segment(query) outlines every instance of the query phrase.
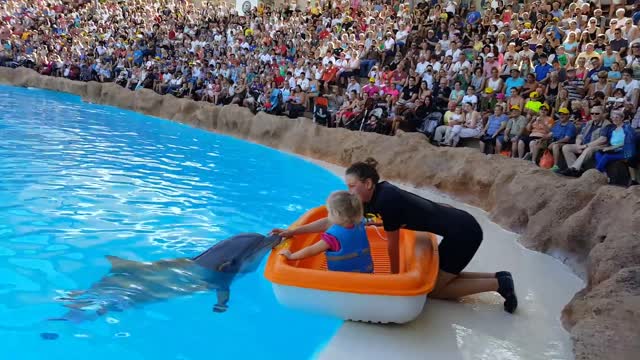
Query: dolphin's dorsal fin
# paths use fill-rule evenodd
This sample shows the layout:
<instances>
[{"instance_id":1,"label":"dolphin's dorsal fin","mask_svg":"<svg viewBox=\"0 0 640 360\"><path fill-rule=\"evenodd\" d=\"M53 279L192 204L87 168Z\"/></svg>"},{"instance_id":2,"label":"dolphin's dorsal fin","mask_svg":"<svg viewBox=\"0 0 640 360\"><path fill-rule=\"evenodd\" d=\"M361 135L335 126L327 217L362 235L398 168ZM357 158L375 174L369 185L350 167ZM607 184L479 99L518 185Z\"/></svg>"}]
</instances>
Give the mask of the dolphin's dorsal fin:
<instances>
[{"instance_id":1,"label":"dolphin's dorsal fin","mask_svg":"<svg viewBox=\"0 0 640 360\"><path fill-rule=\"evenodd\" d=\"M132 267L139 267L140 263L136 261L124 259L119 257L110 255L106 255L107 260L111 263L112 270L116 270L129 269Z\"/></svg>"}]
</instances>

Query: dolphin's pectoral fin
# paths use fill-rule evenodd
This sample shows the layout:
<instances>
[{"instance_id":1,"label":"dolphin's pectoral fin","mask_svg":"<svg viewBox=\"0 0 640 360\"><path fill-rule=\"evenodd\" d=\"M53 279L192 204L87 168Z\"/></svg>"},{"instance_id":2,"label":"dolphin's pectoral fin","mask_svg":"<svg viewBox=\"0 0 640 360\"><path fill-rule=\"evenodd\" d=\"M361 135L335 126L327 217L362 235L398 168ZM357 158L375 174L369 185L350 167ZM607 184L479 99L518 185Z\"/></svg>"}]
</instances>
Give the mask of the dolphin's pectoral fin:
<instances>
[{"instance_id":1,"label":"dolphin's pectoral fin","mask_svg":"<svg viewBox=\"0 0 640 360\"><path fill-rule=\"evenodd\" d=\"M66 314L61 317L53 318L49 318L48 321L67 321L75 323L80 323L86 321L94 320L101 316L105 315L109 311L104 307L101 306L94 309L85 309L77 307L70 307L71 309Z\"/></svg>"},{"instance_id":2,"label":"dolphin's pectoral fin","mask_svg":"<svg viewBox=\"0 0 640 360\"><path fill-rule=\"evenodd\" d=\"M213 312L219 313L223 313L224 312L228 309L228 305L216 304L213 306Z\"/></svg>"},{"instance_id":3,"label":"dolphin's pectoral fin","mask_svg":"<svg viewBox=\"0 0 640 360\"><path fill-rule=\"evenodd\" d=\"M112 270L119 270L130 269L133 267L140 267L142 264L139 262L131 260L124 259L119 257L110 255L106 255L107 260L110 262Z\"/></svg>"},{"instance_id":4,"label":"dolphin's pectoral fin","mask_svg":"<svg viewBox=\"0 0 640 360\"><path fill-rule=\"evenodd\" d=\"M72 309L77 309L82 310L94 304L95 304L95 302L91 300L74 300L74 302L65 304L62 306Z\"/></svg>"},{"instance_id":5,"label":"dolphin's pectoral fin","mask_svg":"<svg viewBox=\"0 0 640 360\"><path fill-rule=\"evenodd\" d=\"M226 311L228 309L228 305L227 304L230 298L230 293L229 289L218 289L217 292L217 302L213 307L213 312L221 313Z\"/></svg>"}]
</instances>

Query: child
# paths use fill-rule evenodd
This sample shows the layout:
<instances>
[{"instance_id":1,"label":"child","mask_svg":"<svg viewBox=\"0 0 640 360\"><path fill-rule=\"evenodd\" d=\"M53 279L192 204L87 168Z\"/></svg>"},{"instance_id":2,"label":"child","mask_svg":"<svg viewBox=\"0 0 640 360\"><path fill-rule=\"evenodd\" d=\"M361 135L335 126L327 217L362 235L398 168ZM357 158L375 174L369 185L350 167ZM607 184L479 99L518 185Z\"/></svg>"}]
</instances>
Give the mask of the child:
<instances>
[{"instance_id":1,"label":"child","mask_svg":"<svg viewBox=\"0 0 640 360\"><path fill-rule=\"evenodd\" d=\"M325 251L327 259L328 270L337 271L373 273L373 264L365 228L362 203L358 197L346 191L336 191L331 194L327 200L328 219L333 225L322 234L321 240L292 254L289 250L284 250L279 253L290 260L298 260L313 256Z\"/></svg>"}]
</instances>

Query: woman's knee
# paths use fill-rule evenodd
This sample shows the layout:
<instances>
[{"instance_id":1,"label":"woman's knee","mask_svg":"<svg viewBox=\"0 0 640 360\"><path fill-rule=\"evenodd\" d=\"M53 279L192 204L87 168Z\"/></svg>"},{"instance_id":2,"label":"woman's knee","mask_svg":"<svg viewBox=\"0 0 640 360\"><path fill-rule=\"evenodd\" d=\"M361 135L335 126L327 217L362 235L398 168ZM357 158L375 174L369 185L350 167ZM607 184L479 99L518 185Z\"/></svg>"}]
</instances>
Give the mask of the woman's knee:
<instances>
[{"instance_id":1,"label":"woman's knee","mask_svg":"<svg viewBox=\"0 0 640 360\"><path fill-rule=\"evenodd\" d=\"M459 276L456 274L449 273L445 271L440 269L437 276L436 283L432 291L428 296L435 298L439 298L438 293L447 286Z\"/></svg>"}]
</instances>

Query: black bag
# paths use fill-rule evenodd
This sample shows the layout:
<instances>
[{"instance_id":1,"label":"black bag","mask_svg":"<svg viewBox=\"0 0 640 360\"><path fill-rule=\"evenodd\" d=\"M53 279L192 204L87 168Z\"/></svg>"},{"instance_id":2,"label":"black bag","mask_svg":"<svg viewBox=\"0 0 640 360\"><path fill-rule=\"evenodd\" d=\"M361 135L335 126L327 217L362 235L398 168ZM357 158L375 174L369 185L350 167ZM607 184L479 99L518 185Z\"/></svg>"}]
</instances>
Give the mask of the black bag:
<instances>
[{"instance_id":1,"label":"black bag","mask_svg":"<svg viewBox=\"0 0 640 360\"><path fill-rule=\"evenodd\" d=\"M628 186L631 180L628 169L627 162L623 160L619 160L607 164L606 171L608 176L610 180L610 185Z\"/></svg>"}]
</instances>

